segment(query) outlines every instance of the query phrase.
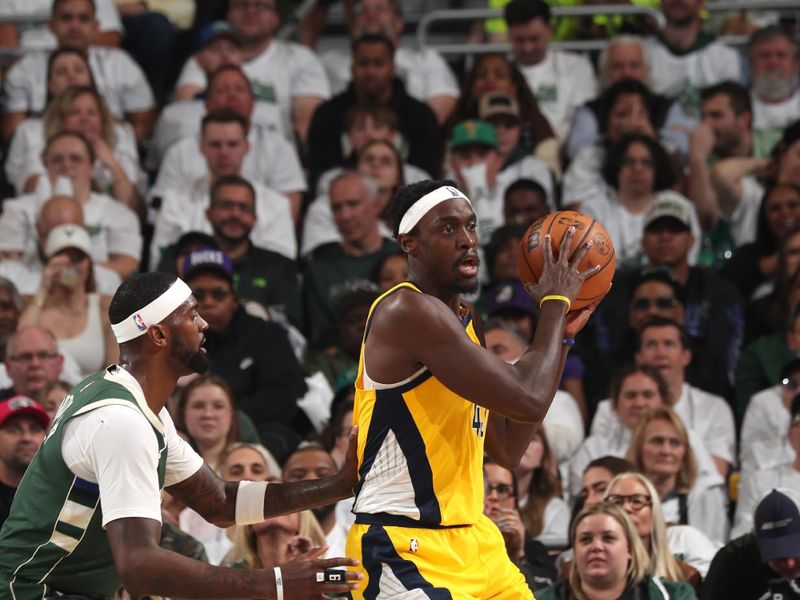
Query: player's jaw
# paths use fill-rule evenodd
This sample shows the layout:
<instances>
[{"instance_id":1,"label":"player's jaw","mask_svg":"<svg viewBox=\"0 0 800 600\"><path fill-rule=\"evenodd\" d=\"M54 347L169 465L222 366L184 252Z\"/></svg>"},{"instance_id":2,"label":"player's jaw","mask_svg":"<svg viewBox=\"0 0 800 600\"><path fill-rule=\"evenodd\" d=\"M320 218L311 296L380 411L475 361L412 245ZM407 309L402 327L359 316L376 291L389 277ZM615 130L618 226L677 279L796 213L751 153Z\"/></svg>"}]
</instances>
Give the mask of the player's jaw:
<instances>
[{"instance_id":1,"label":"player's jaw","mask_svg":"<svg viewBox=\"0 0 800 600\"><path fill-rule=\"evenodd\" d=\"M478 282L478 273L480 262L479 256L473 248L463 253L454 264L454 269L456 276L456 283L459 291L466 292L473 292L477 290Z\"/></svg>"}]
</instances>

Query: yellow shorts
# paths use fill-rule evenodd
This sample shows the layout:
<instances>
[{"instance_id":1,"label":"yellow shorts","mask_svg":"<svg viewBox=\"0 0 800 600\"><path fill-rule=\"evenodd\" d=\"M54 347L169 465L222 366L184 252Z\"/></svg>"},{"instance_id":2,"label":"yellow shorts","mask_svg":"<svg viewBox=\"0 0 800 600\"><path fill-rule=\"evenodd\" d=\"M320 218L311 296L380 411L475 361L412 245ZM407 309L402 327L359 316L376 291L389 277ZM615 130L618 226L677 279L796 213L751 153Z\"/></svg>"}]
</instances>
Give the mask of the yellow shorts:
<instances>
[{"instance_id":1,"label":"yellow shorts","mask_svg":"<svg viewBox=\"0 0 800 600\"><path fill-rule=\"evenodd\" d=\"M355 524L351 528L347 539L346 554L361 561L360 567L353 569L362 573L359 589L351 593L355 600L375 600L379 595L397 600L423 599L428 600L506 600L533 599L533 595L520 571L509 559L502 536L494 524L484 515L474 526L445 529L434 529Z\"/></svg>"}]
</instances>

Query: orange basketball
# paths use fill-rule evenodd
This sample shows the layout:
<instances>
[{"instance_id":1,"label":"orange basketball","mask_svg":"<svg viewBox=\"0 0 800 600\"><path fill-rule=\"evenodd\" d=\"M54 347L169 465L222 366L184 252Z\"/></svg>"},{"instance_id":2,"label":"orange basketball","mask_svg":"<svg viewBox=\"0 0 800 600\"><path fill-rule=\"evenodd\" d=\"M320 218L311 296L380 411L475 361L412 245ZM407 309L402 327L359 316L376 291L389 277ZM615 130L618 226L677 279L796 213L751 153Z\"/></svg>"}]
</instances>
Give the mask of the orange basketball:
<instances>
[{"instance_id":1,"label":"orange basketball","mask_svg":"<svg viewBox=\"0 0 800 600\"><path fill-rule=\"evenodd\" d=\"M593 239L593 245L578 268L580 272L597 265L601 266L600 270L585 281L570 309L577 310L601 299L607 292L615 271L616 263L615 251L610 237L604 227L590 216L574 211L559 211L550 214L533 223L528 229L521 240L517 257L517 265L520 278L524 283L536 283L541 275L544 263L544 236L549 233L552 237L552 250L557 259L563 237L569 227L574 226L575 230L570 249L570 256L586 242Z\"/></svg>"}]
</instances>

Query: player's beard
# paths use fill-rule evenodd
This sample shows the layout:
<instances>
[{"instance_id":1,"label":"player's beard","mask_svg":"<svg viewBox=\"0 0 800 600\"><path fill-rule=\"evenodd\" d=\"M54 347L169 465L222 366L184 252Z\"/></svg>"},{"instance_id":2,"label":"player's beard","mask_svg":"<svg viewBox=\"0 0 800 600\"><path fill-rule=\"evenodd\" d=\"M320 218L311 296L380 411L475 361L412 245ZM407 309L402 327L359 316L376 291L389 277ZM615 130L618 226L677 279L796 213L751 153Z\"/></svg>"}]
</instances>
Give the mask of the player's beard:
<instances>
[{"instance_id":1,"label":"player's beard","mask_svg":"<svg viewBox=\"0 0 800 600\"><path fill-rule=\"evenodd\" d=\"M202 375L207 373L210 369L210 362L206 354L199 350L194 350L184 343L177 335L173 335L175 342L172 347L171 352L171 356L178 361L186 365L193 372Z\"/></svg>"}]
</instances>

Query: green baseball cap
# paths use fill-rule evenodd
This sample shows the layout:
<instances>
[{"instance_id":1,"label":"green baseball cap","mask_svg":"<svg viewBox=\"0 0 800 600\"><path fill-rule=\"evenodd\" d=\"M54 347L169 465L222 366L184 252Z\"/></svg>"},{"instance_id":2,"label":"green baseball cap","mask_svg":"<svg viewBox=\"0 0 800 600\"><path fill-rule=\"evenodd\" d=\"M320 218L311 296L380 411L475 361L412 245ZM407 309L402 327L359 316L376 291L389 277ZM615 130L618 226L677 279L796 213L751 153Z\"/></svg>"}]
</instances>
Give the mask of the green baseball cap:
<instances>
[{"instance_id":1,"label":"green baseball cap","mask_svg":"<svg viewBox=\"0 0 800 600\"><path fill-rule=\"evenodd\" d=\"M496 149L498 146L498 141L495 130L491 123L484 120L475 119L459 122L453 129L450 144L450 148L456 148L467 145L481 144L489 146Z\"/></svg>"}]
</instances>

